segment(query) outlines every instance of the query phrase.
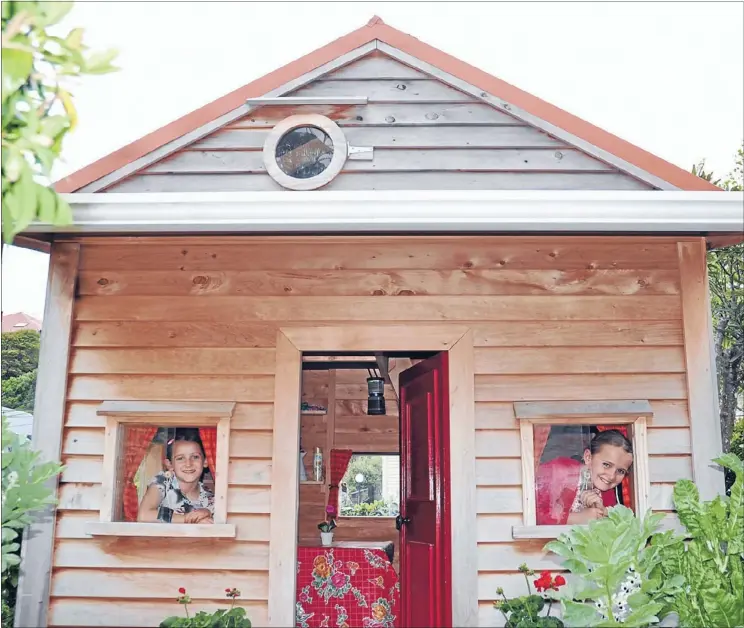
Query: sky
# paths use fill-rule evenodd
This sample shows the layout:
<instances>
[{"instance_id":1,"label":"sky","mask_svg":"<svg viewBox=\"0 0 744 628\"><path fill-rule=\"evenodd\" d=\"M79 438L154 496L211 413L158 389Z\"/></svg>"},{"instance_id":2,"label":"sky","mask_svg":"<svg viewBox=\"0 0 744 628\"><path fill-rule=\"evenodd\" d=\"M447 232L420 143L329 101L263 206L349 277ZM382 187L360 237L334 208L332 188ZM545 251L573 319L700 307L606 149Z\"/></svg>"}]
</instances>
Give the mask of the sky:
<instances>
[{"instance_id":1,"label":"sky","mask_svg":"<svg viewBox=\"0 0 744 628\"><path fill-rule=\"evenodd\" d=\"M568 111L687 170L702 158L720 175L729 171L744 134L744 2L326 2L150 2L77 2L62 27L84 27L86 42L94 49L117 47L119 73L82 79L72 89L80 120L78 128L67 140L54 178L62 177L189 112L365 24L375 14L385 22ZM47 267L47 255L6 246L2 258L2 311L7 313L22 311L40 317L43 312Z\"/></svg>"}]
</instances>

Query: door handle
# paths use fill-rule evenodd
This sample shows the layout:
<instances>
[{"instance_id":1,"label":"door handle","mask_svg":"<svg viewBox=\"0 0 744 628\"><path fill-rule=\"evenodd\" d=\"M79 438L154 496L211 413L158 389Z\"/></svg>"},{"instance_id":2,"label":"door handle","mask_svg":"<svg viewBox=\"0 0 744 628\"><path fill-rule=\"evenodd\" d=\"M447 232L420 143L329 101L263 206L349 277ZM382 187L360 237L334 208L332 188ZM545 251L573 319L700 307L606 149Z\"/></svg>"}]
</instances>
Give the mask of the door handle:
<instances>
[{"instance_id":1,"label":"door handle","mask_svg":"<svg viewBox=\"0 0 744 628\"><path fill-rule=\"evenodd\" d=\"M396 516L395 522L396 528L397 530L401 530L401 529L404 524L408 524L411 523L411 519L407 517L402 517L400 514Z\"/></svg>"}]
</instances>

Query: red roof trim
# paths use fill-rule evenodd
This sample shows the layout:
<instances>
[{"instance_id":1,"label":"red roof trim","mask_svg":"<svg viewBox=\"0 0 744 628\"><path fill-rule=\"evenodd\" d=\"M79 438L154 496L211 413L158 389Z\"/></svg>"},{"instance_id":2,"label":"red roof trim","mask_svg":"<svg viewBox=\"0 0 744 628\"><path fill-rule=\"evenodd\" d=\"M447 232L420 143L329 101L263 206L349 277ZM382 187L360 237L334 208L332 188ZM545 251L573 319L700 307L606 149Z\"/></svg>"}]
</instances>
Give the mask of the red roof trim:
<instances>
[{"instance_id":1,"label":"red roof trim","mask_svg":"<svg viewBox=\"0 0 744 628\"><path fill-rule=\"evenodd\" d=\"M247 98L260 96L344 54L377 39L498 97L554 125L683 190L698 191L721 190L718 187L561 109L390 26L375 16L364 26L295 61L288 64L184 116L58 181L54 188L59 192L74 192L176 139L241 106Z\"/></svg>"}]
</instances>

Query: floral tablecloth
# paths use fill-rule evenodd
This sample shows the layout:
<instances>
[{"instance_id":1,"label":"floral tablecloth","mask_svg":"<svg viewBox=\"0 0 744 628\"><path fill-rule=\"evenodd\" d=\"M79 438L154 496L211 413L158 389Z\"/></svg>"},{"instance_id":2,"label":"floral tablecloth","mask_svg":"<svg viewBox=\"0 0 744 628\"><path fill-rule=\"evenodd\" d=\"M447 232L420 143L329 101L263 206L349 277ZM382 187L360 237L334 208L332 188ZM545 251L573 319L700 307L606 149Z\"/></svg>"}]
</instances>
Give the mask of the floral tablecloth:
<instances>
[{"instance_id":1,"label":"floral tablecloth","mask_svg":"<svg viewBox=\"0 0 744 628\"><path fill-rule=\"evenodd\" d=\"M400 588L397 575L384 550L376 549L300 546L298 550L297 577L296 624L297 628L394 628L396 618L400 613Z\"/></svg>"}]
</instances>

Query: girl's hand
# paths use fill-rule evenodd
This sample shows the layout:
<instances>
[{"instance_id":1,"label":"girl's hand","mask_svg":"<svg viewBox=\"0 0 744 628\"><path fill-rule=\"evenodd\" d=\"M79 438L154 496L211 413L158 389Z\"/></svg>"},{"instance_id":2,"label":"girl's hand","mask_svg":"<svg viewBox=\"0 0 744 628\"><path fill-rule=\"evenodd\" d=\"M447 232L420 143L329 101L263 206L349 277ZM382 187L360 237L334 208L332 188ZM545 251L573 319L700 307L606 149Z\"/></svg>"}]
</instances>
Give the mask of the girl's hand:
<instances>
[{"instance_id":1,"label":"girl's hand","mask_svg":"<svg viewBox=\"0 0 744 628\"><path fill-rule=\"evenodd\" d=\"M212 515L208 509L198 509L187 513L184 516L184 523L193 524L206 522L205 519L211 519Z\"/></svg>"},{"instance_id":2,"label":"girl's hand","mask_svg":"<svg viewBox=\"0 0 744 628\"><path fill-rule=\"evenodd\" d=\"M596 508L604 511L604 507L602 499L599 493L595 490L587 490L582 492L580 499L581 502L585 508Z\"/></svg>"}]
</instances>

